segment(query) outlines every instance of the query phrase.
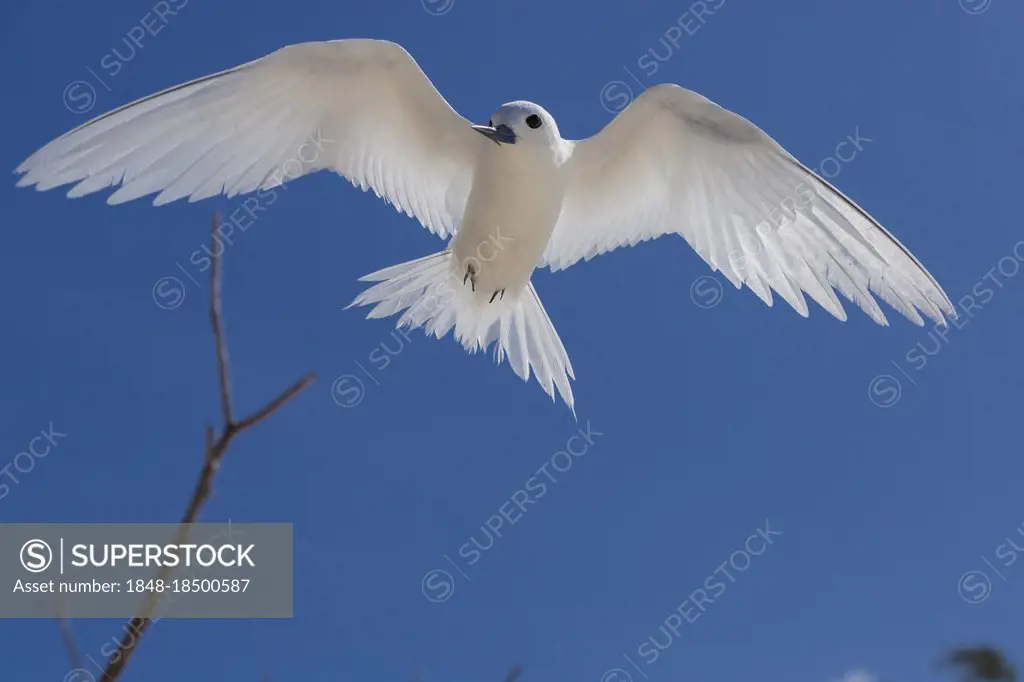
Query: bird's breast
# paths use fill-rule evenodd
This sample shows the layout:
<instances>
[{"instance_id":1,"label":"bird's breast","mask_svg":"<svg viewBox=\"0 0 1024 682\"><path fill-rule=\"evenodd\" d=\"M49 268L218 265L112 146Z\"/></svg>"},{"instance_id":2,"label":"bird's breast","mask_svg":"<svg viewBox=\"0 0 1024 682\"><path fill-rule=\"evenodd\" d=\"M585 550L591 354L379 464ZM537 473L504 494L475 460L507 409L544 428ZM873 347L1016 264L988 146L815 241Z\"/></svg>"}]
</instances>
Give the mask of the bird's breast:
<instances>
[{"instance_id":1,"label":"bird's breast","mask_svg":"<svg viewBox=\"0 0 1024 682\"><path fill-rule=\"evenodd\" d=\"M547 246L560 212L565 180L559 168L522 154L503 156L512 149L497 148L493 154L478 165L465 213L452 247L458 263L464 268L466 263L472 263L482 288L508 289L517 293L525 285Z\"/></svg>"}]
</instances>

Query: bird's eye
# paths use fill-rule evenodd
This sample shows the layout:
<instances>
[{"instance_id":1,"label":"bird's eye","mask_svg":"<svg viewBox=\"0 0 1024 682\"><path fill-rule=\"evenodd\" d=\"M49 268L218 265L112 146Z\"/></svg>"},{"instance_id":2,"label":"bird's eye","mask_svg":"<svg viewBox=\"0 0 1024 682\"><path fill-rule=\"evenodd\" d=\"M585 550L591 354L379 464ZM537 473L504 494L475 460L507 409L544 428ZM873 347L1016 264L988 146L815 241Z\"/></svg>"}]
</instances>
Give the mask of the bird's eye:
<instances>
[{"instance_id":1,"label":"bird's eye","mask_svg":"<svg viewBox=\"0 0 1024 682\"><path fill-rule=\"evenodd\" d=\"M542 123L541 119L538 115L535 114L528 116L525 120L529 127L535 129L541 127Z\"/></svg>"}]
</instances>

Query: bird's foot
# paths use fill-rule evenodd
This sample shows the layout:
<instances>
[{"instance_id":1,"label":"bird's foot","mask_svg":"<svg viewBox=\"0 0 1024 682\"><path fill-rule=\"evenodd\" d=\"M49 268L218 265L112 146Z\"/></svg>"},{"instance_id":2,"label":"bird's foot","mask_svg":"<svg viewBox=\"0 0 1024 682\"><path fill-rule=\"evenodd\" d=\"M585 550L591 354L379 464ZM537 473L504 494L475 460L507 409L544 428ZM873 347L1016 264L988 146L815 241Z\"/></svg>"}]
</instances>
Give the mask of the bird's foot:
<instances>
[{"instance_id":1,"label":"bird's foot","mask_svg":"<svg viewBox=\"0 0 1024 682\"><path fill-rule=\"evenodd\" d=\"M463 284L465 285L468 279L470 283L472 292L476 292L475 291L476 267L472 264L468 264L466 273L464 277Z\"/></svg>"},{"instance_id":2,"label":"bird's foot","mask_svg":"<svg viewBox=\"0 0 1024 682\"><path fill-rule=\"evenodd\" d=\"M493 303L496 297L500 296L499 300L503 300L505 290L504 288L494 291L488 303Z\"/></svg>"}]
</instances>

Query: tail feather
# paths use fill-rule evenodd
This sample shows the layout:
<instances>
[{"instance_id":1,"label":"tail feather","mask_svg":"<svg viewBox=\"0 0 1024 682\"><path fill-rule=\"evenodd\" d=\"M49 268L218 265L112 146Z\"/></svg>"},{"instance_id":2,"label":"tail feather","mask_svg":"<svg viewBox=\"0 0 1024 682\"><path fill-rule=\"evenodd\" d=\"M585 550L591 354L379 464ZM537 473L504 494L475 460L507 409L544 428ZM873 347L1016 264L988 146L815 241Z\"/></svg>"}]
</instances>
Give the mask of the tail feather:
<instances>
[{"instance_id":1,"label":"tail feather","mask_svg":"<svg viewBox=\"0 0 1024 682\"><path fill-rule=\"evenodd\" d=\"M494 345L494 358L499 365L507 357L513 370L524 382L529 380L531 371L544 391L554 400L555 389L575 416L570 380L576 377L564 347L531 282L519 294L510 294L492 302L483 301L460 281L451 252L447 250L426 257L388 267L362 277L360 281L375 282L347 307L373 305L367 318L382 318L402 312L397 327L423 328L426 334L441 339L450 331L469 353L475 353Z\"/></svg>"}]
</instances>

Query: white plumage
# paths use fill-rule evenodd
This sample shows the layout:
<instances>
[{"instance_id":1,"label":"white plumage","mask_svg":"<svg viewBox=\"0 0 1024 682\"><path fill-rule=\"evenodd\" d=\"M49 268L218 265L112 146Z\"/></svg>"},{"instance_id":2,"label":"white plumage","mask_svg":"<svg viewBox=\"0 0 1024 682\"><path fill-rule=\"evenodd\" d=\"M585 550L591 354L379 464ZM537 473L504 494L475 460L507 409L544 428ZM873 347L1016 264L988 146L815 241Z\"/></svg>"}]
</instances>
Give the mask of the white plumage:
<instances>
[{"instance_id":1,"label":"white plumage","mask_svg":"<svg viewBox=\"0 0 1024 682\"><path fill-rule=\"evenodd\" d=\"M505 356L524 381L533 373L549 396L556 390L572 408L570 360L529 279L536 266L558 270L607 251L671 233L680 234L712 268L772 306L774 291L803 316L808 315L805 293L840 320L846 316L835 289L881 324L888 323L873 293L920 326L923 314L943 325L956 312L939 285L905 247L855 203L803 165L749 121L675 84L655 86L640 96L597 135L581 142L562 140L553 117L537 104L516 101L499 107L488 126L473 126L450 107L403 47L381 40L343 40L289 46L258 60L166 90L99 117L44 146L18 167L19 185L44 190L73 183L69 198L116 186L107 203L115 204L155 193L154 204L266 190L307 173L329 169L390 202L450 244L442 252L365 276L376 283L353 303L375 305L371 318L404 312L398 324L420 327L441 339L449 330L471 352L494 345L499 363Z\"/></svg>"}]
</instances>

